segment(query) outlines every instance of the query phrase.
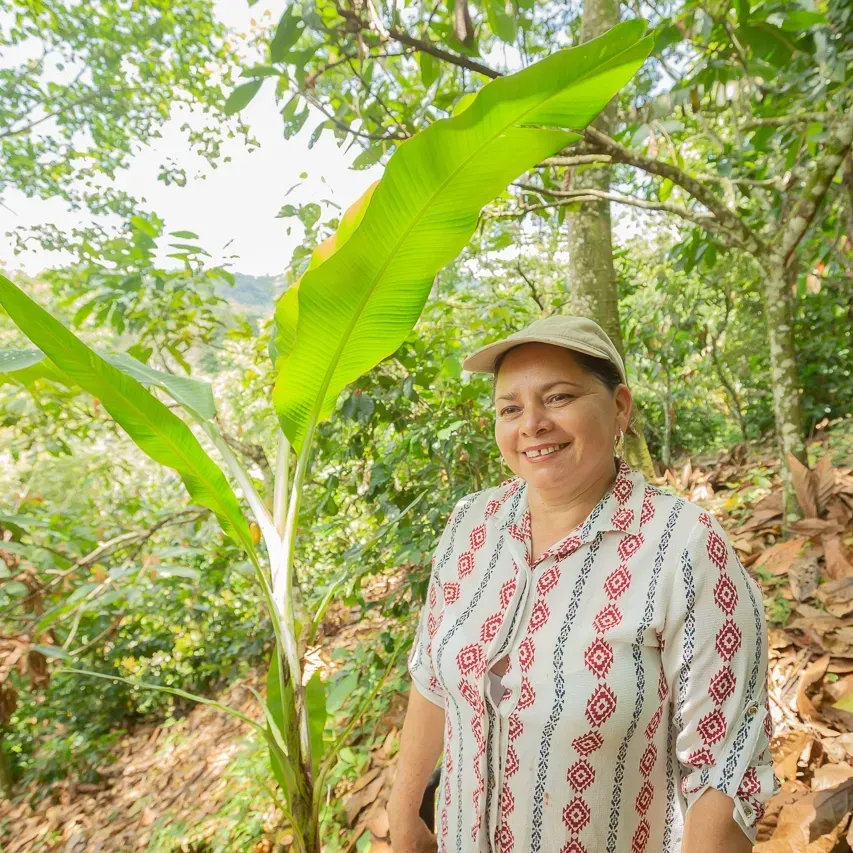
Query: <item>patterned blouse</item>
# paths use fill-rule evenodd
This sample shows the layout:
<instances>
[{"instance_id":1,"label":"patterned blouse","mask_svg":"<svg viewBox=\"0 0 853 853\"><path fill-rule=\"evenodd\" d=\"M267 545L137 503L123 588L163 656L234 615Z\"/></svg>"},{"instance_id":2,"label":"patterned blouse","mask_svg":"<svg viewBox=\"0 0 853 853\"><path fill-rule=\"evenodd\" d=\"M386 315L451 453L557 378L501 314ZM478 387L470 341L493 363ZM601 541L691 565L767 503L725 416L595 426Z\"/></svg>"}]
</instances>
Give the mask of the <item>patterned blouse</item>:
<instances>
[{"instance_id":1,"label":"patterned blouse","mask_svg":"<svg viewBox=\"0 0 853 853\"><path fill-rule=\"evenodd\" d=\"M734 799L733 817L752 841L766 801L779 790L768 746L772 726L766 694L767 634L761 593L739 561L719 523L701 507L653 487L623 462L613 485L583 523L532 563L531 527L526 480L517 477L459 500L435 551L429 588L408 668L423 696L445 709L444 753L436 825L439 851L458 853L673 853L680 851L685 811L711 786ZM503 676L490 671L504 657L508 665Z\"/></svg>"}]
</instances>

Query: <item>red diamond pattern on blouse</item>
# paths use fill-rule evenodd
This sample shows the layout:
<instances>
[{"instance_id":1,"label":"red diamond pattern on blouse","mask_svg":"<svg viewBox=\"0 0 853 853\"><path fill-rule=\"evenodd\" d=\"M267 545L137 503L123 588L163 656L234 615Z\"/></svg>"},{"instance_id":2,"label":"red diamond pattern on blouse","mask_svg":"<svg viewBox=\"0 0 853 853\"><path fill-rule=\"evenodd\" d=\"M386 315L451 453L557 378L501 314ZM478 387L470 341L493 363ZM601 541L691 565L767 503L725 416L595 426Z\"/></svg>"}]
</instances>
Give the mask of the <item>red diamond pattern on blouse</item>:
<instances>
[{"instance_id":1,"label":"red diamond pattern on blouse","mask_svg":"<svg viewBox=\"0 0 853 853\"><path fill-rule=\"evenodd\" d=\"M616 512L611 521L614 526L619 529L625 531L631 526L634 516L634 511L627 508L623 508Z\"/></svg>"},{"instance_id":2,"label":"red diamond pattern on blouse","mask_svg":"<svg viewBox=\"0 0 853 853\"><path fill-rule=\"evenodd\" d=\"M553 555L558 562L573 554L581 544L581 540L576 537L572 537L560 543L559 543Z\"/></svg>"},{"instance_id":3,"label":"red diamond pattern on blouse","mask_svg":"<svg viewBox=\"0 0 853 853\"><path fill-rule=\"evenodd\" d=\"M568 841L561 849L560 853L587 853L587 848L583 845L578 840L573 838Z\"/></svg>"},{"instance_id":4,"label":"red diamond pattern on blouse","mask_svg":"<svg viewBox=\"0 0 853 853\"><path fill-rule=\"evenodd\" d=\"M600 679L605 679L612 664L613 660L613 654L612 647L598 636L593 643L586 650L584 656L584 662L588 669Z\"/></svg>"},{"instance_id":5,"label":"red diamond pattern on blouse","mask_svg":"<svg viewBox=\"0 0 853 853\"><path fill-rule=\"evenodd\" d=\"M663 711L663 706L659 705L657 709L650 719L645 731L646 738L651 740L656 732L661 719Z\"/></svg>"},{"instance_id":6,"label":"red diamond pattern on blouse","mask_svg":"<svg viewBox=\"0 0 853 853\"><path fill-rule=\"evenodd\" d=\"M699 518L698 521L711 530L712 524L710 517L707 513L702 513Z\"/></svg>"},{"instance_id":7,"label":"red diamond pattern on blouse","mask_svg":"<svg viewBox=\"0 0 853 853\"><path fill-rule=\"evenodd\" d=\"M600 733L596 731L591 731L574 739L572 745L576 752L581 755L586 756L591 754L601 747L603 743L603 739Z\"/></svg>"},{"instance_id":8,"label":"red diamond pattern on blouse","mask_svg":"<svg viewBox=\"0 0 853 853\"><path fill-rule=\"evenodd\" d=\"M593 622L593 626L597 633L602 634L618 625L622 620L622 615L620 609L615 604L611 603L600 610Z\"/></svg>"},{"instance_id":9,"label":"red diamond pattern on blouse","mask_svg":"<svg viewBox=\"0 0 853 853\"><path fill-rule=\"evenodd\" d=\"M755 767L749 767L743 776L738 789L738 795L753 795L761 792L761 786L757 776Z\"/></svg>"},{"instance_id":10,"label":"red diamond pattern on blouse","mask_svg":"<svg viewBox=\"0 0 853 853\"><path fill-rule=\"evenodd\" d=\"M443 588L443 592L445 604L450 604L454 603L458 600L460 592L460 584L457 582L446 582Z\"/></svg>"},{"instance_id":11,"label":"red diamond pattern on blouse","mask_svg":"<svg viewBox=\"0 0 853 853\"><path fill-rule=\"evenodd\" d=\"M654 743L649 743L644 751L639 763L639 767L641 772L644 777L648 777L653 769L656 759L657 753L657 749Z\"/></svg>"},{"instance_id":12,"label":"red diamond pattern on blouse","mask_svg":"<svg viewBox=\"0 0 853 853\"><path fill-rule=\"evenodd\" d=\"M482 648L479 644L471 644L461 648L457 655L457 664L463 675L467 675L472 674L478 677L482 675L486 669L486 660Z\"/></svg>"},{"instance_id":13,"label":"red diamond pattern on blouse","mask_svg":"<svg viewBox=\"0 0 853 853\"><path fill-rule=\"evenodd\" d=\"M496 835L496 839L498 847L498 851L501 853L512 850L514 843L514 838L510 829L506 823L502 823L498 829Z\"/></svg>"},{"instance_id":14,"label":"red diamond pattern on blouse","mask_svg":"<svg viewBox=\"0 0 853 853\"><path fill-rule=\"evenodd\" d=\"M718 607L729 616L733 614L738 602L738 595L736 587L729 576L721 573L714 588L714 600Z\"/></svg>"},{"instance_id":15,"label":"red diamond pattern on blouse","mask_svg":"<svg viewBox=\"0 0 853 853\"><path fill-rule=\"evenodd\" d=\"M470 534L470 544L472 549L476 551L484 545L486 540L486 528L484 524L480 524L473 529Z\"/></svg>"},{"instance_id":16,"label":"red diamond pattern on blouse","mask_svg":"<svg viewBox=\"0 0 853 853\"><path fill-rule=\"evenodd\" d=\"M491 518L498 510L502 504L499 500L491 499L487 504L484 515L486 519Z\"/></svg>"},{"instance_id":17,"label":"red diamond pattern on blouse","mask_svg":"<svg viewBox=\"0 0 853 853\"><path fill-rule=\"evenodd\" d=\"M519 770L519 761L518 756L514 748L510 745L507 749L506 763L505 770L505 774L508 778L512 776Z\"/></svg>"},{"instance_id":18,"label":"red diamond pattern on blouse","mask_svg":"<svg viewBox=\"0 0 853 853\"><path fill-rule=\"evenodd\" d=\"M509 789L505 789L501 798L501 814L505 816L509 815L513 812L515 805L514 797L512 793Z\"/></svg>"},{"instance_id":19,"label":"red diamond pattern on blouse","mask_svg":"<svg viewBox=\"0 0 853 853\"><path fill-rule=\"evenodd\" d=\"M519 659L522 672L527 673L533 665L535 654L535 646L531 637L526 637L519 646Z\"/></svg>"},{"instance_id":20,"label":"red diamond pattern on blouse","mask_svg":"<svg viewBox=\"0 0 853 853\"><path fill-rule=\"evenodd\" d=\"M459 682L457 686L459 691L475 712L477 714L485 713L485 706L482 698L474 685L463 678Z\"/></svg>"},{"instance_id":21,"label":"red diamond pattern on blouse","mask_svg":"<svg viewBox=\"0 0 853 853\"><path fill-rule=\"evenodd\" d=\"M635 808L638 813L644 816L648 810L653 800L654 794L654 788L650 781L646 779L639 791L635 801Z\"/></svg>"},{"instance_id":22,"label":"red diamond pattern on blouse","mask_svg":"<svg viewBox=\"0 0 853 853\"><path fill-rule=\"evenodd\" d=\"M734 692L736 685L736 678L730 667L725 666L716 673L712 678L709 685L709 693L712 699L717 706L722 706Z\"/></svg>"},{"instance_id":23,"label":"red diamond pattern on blouse","mask_svg":"<svg viewBox=\"0 0 853 853\"><path fill-rule=\"evenodd\" d=\"M515 714L509 718L508 727L508 737L510 742L514 741L523 734L524 726L520 719Z\"/></svg>"},{"instance_id":24,"label":"red diamond pattern on blouse","mask_svg":"<svg viewBox=\"0 0 853 853\"><path fill-rule=\"evenodd\" d=\"M654 517L655 512L654 505L649 494L647 493L644 498L642 508L640 521L641 527L643 526Z\"/></svg>"},{"instance_id":25,"label":"red diamond pattern on blouse","mask_svg":"<svg viewBox=\"0 0 853 853\"><path fill-rule=\"evenodd\" d=\"M640 823L636 830L632 840L632 853L643 853L650 835L650 826L647 820L643 819Z\"/></svg>"},{"instance_id":26,"label":"red diamond pattern on blouse","mask_svg":"<svg viewBox=\"0 0 853 853\"><path fill-rule=\"evenodd\" d=\"M537 582L537 589L540 594L545 594L551 591L557 584L560 578L560 570L559 565L554 564L545 572L541 576Z\"/></svg>"},{"instance_id":27,"label":"red diamond pattern on blouse","mask_svg":"<svg viewBox=\"0 0 853 853\"><path fill-rule=\"evenodd\" d=\"M502 608L505 609L508 607L516 588L517 584L516 576L504 582L498 594Z\"/></svg>"},{"instance_id":28,"label":"red diamond pattern on blouse","mask_svg":"<svg viewBox=\"0 0 853 853\"><path fill-rule=\"evenodd\" d=\"M720 656L727 662L732 659L740 647L742 639L741 630L734 621L729 618L724 623L717 635L715 642L715 647Z\"/></svg>"},{"instance_id":29,"label":"red diamond pattern on blouse","mask_svg":"<svg viewBox=\"0 0 853 853\"><path fill-rule=\"evenodd\" d=\"M481 641L485 644L491 642L497 634L502 624L502 617L500 613L495 613L488 617L482 626L480 635Z\"/></svg>"},{"instance_id":30,"label":"red diamond pattern on blouse","mask_svg":"<svg viewBox=\"0 0 853 853\"><path fill-rule=\"evenodd\" d=\"M621 477L622 471L614 483L613 492L617 500L621 504L626 503L630 498L633 491L633 484L630 480L623 476Z\"/></svg>"},{"instance_id":31,"label":"red diamond pattern on blouse","mask_svg":"<svg viewBox=\"0 0 853 853\"><path fill-rule=\"evenodd\" d=\"M626 561L644 544L644 537L642 533L637 534L627 534L622 537L618 550L618 554L621 560Z\"/></svg>"},{"instance_id":32,"label":"red diamond pattern on blouse","mask_svg":"<svg viewBox=\"0 0 853 853\"><path fill-rule=\"evenodd\" d=\"M519 527L520 533L525 540L531 536L532 528L532 522L530 510L526 509L523 515Z\"/></svg>"},{"instance_id":33,"label":"red diamond pattern on blouse","mask_svg":"<svg viewBox=\"0 0 853 853\"><path fill-rule=\"evenodd\" d=\"M427 622L428 633L430 638L434 637L439 624L435 617L431 614L429 614Z\"/></svg>"},{"instance_id":34,"label":"red diamond pattern on blouse","mask_svg":"<svg viewBox=\"0 0 853 853\"><path fill-rule=\"evenodd\" d=\"M435 608L437 601L437 594L435 586L431 586L428 599L429 599L429 604L431 608Z\"/></svg>"},{"instance_id":35,"label":"red diamond pattern on blouse","mask_svg":"<svg viewBox=\"0 0 853 853\"><path fill-rule=\"evenodd\" d=\"M707 546L707 552L710 559L721 571L725 570L727 562L727 556L725 544L719 535L713 529L708 533Z\"/></svg>"},{"instance_id":36,"label":"red diamond pattern on blouse","mask_svg":"<svg viewBox=\"0 0 853 853\"><path fill-rule=\"evenodd\" d=\"M588 825L591 815L588 804L579 796L574 796L564 808L562 817L565 824L571 831L577 833L581 831Z\"/></svg>"},{"instance_id":37,"label":"red diamond pattern on blouse","mask_svg":"<svg viewBox=\"0 0 853 853\"><path fill-rule=\"evenodd\" d=\"M550 609L543 599L539 599L534 606L529 622L529 631L534 632L545 625L550 615Z\"/></svg>"},{"instance_id":38,"label":"red diamond pattern on blouse","mask_svg":"<svg viewBox=\"0 0 853 853\"><path fill-rule=\"evenodd\" d=\"M610 718L615 710L617 702L615 695L608 685L604 684L599 684L588 701L586 708L585 715L591 726L599 727Z\"/></svg>"},{"instance_id":39,"label":"red diamond pattern on blouse","mask_svg":"<svg viewBox=\"0 0 853 853\"><path fill-rule=\"evenodd\" d=\"M661 667L659 671L658 688L658 697L660 701L664 700L668 694L668 688L663 667Z\"/></svg>"},{"instance_id":40,"label":"red diamond pattern on blouse","mask_svg":"<svg viewBox=\"0 0 853 853\"><path fill-rule=\"evenodd\" d=\"M470 574L474 566L474 556L472 552L466 551L461 554L458 559L458 574L459 578L463 578Z\"/></svg>"},{"instance_id":41,"label":"red diamond pattern on blouse","mask_svg":"<svg viewBox=\"0 0 853 853\"><path fill-rule=\"evenodd\" d=\"M576 792L581 793L587 789L594 781L595 777L595 772L592 766L587 760L582 758L575 762L569 769L567 773L567 780L572 786Z\"/></svg>"},{"instance_id":42,"label":"red diamond pattern on blouse","mask_svg":"<svg viewBox=\"0 0 853 853\"><path fill-rule=\"evenodd\" d=\"M523 710L532 706L535 701L535 692L527 678L522 678L519 702L517 706L519 710Z\"/></svg>"},{"instance_id":43,"label":"red diamond pattern on blouse","mask_svg":"<svg viewBox=\"0 0 853 853\"><path fill-rule=\"evenodd\" d=\"M718 708L702 717L697 725L697 731L707 745L711 746L722 740L726 733L726 721L724 716Z\"/></svg>"},{"instance_id":44,"label":"red diamond pattern on blouse","mask_svg":"<svg viewBox=\"0 0 853 853\"><path fill-rule=\"evenodd\" d=\"M686 764L695 767L701 767L705 765L714 766L715 760L713 753L707 747L703 747L690 753L686 760Z\"/></svg>"},{"instance_id":45,"label":"red diamond pattern on blouse","mask_svg":"<svg viewBox=\"0 0 853 853\"><path fill-rule=\"evenodd\" d=\"M625 565L620 565L617 569L610 573L605 581L604 588L610 598L615 600L619 598L625 590L629 587L631 580L631 575Z\"/></svg>"}]
</instances>

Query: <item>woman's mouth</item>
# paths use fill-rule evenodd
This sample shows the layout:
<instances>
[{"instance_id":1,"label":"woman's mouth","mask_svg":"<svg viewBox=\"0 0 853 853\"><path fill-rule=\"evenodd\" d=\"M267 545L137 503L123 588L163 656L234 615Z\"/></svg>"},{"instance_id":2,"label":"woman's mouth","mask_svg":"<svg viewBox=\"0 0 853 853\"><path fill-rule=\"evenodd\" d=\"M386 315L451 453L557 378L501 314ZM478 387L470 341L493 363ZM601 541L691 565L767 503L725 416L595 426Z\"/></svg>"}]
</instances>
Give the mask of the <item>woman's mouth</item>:
<instances>
[{"instance_id":1,"label":"woman's mouth","mask_svg":"<svg viewBox=\"0 0 853 853\"><path fill-rule=\"evenodd\" d=\"M527 451L522 454L529 462L538 464L546 461L557 455L571 443L567 442L548 447L538 451Z\"/></svg>"}]
</instances>

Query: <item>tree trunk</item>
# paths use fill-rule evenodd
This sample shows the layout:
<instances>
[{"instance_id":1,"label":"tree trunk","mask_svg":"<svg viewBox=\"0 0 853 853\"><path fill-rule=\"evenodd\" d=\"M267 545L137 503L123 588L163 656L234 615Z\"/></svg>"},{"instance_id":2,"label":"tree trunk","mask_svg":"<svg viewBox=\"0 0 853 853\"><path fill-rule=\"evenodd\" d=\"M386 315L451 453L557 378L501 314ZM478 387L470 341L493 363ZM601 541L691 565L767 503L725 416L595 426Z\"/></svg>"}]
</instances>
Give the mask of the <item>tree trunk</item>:
<instances>
[{"instance_id":1,"label":"tree trunk","mask_svg":"<svg viewBox=\"0 0 853 853\"><path fill-rule=\"evenodd\" d=\"M595 320L610 337L624 359L624 345L621 333L616 278L613 260L610 208L608 201L587 202L581 211L567 213L568 247L570 258L567 274L567 284L572 312ZM585 42L600 35L620 22L619 0L584 0L581 40ZM626 435L625 454L628 463L650 477L654 476L653 464L643 434L640 417L636 412L637 437ZM573 175L572 189L593 188L608 193L610 186L609 168L588 168ZM594 124L609 136L615 120L615 104L610 104Z\"/></svg>"},{"instance_id":2,"label":"tree trunk","mask_svg":"<svg viewBox=\"0 0 853 853\"><path fill-rule=\"evenodd\" d=\"M0 724L0 795L5 798L11 799L14 788L14 779L10 762L6 753L3 742L5 731L5 727Z\"/></svg>"},{"instance_id":3,"label":"tree trunk","mask_svg":"<svg viewBox=\"0 0 853 853\"><path fill-rule=\"evenodd\" d=\"M790 280L783 256L773 253L765 261L765 313L771 360L771 382L774 404L776 436L782 464L780 468L783 484L783 524L796 520L800 515L792 480L791 467L788 461L788 454L792 453L802 463L807 464L805 445L802 434L801 395L797 366L793 327L793 300Z\"/></svg>"},{"instance_id":4,"label":"tree trunk","mask_svg":"<svg viewBox=\"0 0 853 853\"><path fill-rule=\"evenodd\" d=\"M671 375L668 368L665 373L666 379L666 389L664 409L664 436L662 452L662 460L668 467L672 462L672 453L671 449L674 414L674 408L671 384Z\"/></svg>"}]
</instances>

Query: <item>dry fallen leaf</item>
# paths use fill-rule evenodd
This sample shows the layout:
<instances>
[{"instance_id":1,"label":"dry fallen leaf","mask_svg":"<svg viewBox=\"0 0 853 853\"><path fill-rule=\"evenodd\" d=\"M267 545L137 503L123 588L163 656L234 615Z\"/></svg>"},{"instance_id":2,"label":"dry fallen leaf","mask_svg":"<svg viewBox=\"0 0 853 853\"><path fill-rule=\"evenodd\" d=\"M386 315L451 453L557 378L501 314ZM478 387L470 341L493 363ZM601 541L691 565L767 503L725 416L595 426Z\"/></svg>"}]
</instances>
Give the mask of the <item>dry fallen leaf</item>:
<instances>
[{"instance_id":1,"label":"dry fallen leaf","mask_svg":"<svg viewBox=\"0 0 853 853\"><path fill-rule=\"evenodd\" d=\"M763 551L752 565L753 570L762 567L774 575L781 575L787 573L790 567L808 545L809 541L808 537L800 537L778 543Z\"/></svg>"},{"instance_id":2,"label":"dry fallen leaf","mask_svg":"<svg viewBox=\"0 0 853 853\"><path fill-rule=\"evenodd\" d=\"M774 771L777 777L783 782L796 779L798 768L798 761L805 751L811 747L815 736L810 732L793 732L787 737L782 740L778 748L774 749L775 764Z\"/></svg>"},{"instance_id":3,"label":"dry fallen leaf","mask_svg":"<svg viewBox=\"0 0 853 853\"><path fill-rule=\"evenodd\" d=\"M819 516L817 505L816 484L814 473L790 452L787 456L796 496L806 518L815 518Z\"/></svg>"},{"instance_id":4,"label":"dry fallen leaf","mask_svg":"<svg viewBox=\"0 0 853 853\"><path fill-rule=\"evenodd\" d=\"M826 573L829 578L836 579L853 578L853 564L847 559L844 546L840 536L829 537L824 540L824 551L826 567Z\"/></svg>"},{"instance_id":5,"label":"dry fallen leaf","mask_svg":"<svg viewBox=\"0 0 853 853\"><path fill-rule=\"evenodd\" d=\"M830 660L830 655L825 655L810 664L801 675L797 691L796 700L797 709L801 717L807 720L812 720L818 716L817 711L811 701L806 695L806 689L823 678Z\"/></svg>"},{"instance_id":6,"label":"dry fallen leaf","mask_svg":"<svg viewBox=\"0 0 853 853\"><path fill-rule=\"evenodd\" d=\"M830 614L840 619L853 612L853 576L830 581L819 586L816 596Z\"/></svg>"}]
</instances>

